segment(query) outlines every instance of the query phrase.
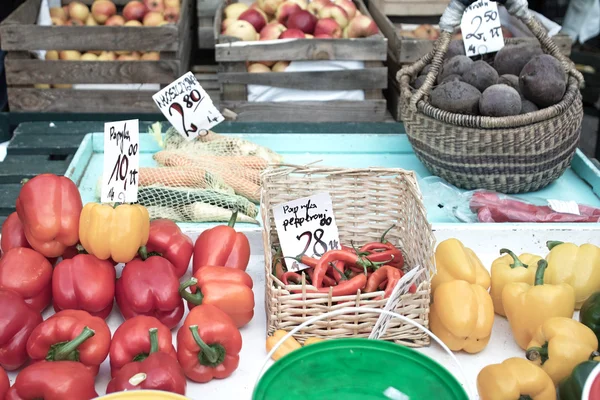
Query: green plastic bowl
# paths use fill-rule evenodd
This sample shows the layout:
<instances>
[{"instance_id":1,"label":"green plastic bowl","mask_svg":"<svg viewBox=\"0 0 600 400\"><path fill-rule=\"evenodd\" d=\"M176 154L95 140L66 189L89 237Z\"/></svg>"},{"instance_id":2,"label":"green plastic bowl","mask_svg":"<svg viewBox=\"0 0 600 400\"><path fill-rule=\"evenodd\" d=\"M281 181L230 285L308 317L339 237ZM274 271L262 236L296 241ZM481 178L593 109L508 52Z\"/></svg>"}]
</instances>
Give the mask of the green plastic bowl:
<instances>
[{"instance_id":1,"label":"green plastic bowl","mask_svg":"<svg viewBox=\"0 0 600 400\"><path fill-rule=\"evenodd\" d=\"M461 385L450 372L430 358L414 350L389 342L365 339L335 339L313 344L294 351L274 363L263 375L256 386L253 395L253 400L326 400L346 400L393 399L404 398L397 393L402 392L410 400L434 399L439 400L470 400ZM396 393L396 397L385 395L386 390Z\"/></svg>"}]
</instances>

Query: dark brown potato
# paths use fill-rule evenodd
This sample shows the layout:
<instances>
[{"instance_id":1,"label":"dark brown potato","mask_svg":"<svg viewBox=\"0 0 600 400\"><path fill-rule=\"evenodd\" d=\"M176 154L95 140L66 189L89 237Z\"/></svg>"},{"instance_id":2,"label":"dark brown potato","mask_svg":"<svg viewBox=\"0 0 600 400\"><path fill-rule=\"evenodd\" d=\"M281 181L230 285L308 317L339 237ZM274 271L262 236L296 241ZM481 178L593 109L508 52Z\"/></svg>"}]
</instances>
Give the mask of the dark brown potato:
<instances>
[{"instance_id":1,"label":"dark brown potato","mask_svg":"<svg viewBox=\"0 0 600 400\"><path fill-rule=\"evenodd\" d=\"M449 112L474 115L478 114L479 102L481 94L476 88L464 82L456 81L451 81L438 86L431 93L431 104L436 107Z\"/></svg>"},{"instance_id":2,"label":"dark brown potato","mask_svg":"<svg viewBox=\"0 0 600 400\"><path fill-rule=\"evenodd\" d=\"M463 81L462 77L459 75L455 74L451 74L443 78L443 79L440 83L440 84L452 81Z\"/></svg>"},{"instance_id":3,"label":"dark brown potato","mask_svg":"<svg viewBox=\"0 0 600 400\"><path fill-rule=\"evenodd\" d=\"M423 68L419 74L420 75L426 75L431 69L431 64L429 64L427 65Z\"/></svg>"},{"instance_id":4,"label":"dark brown potato","mask_svg":"<svg viewBox=\"0 0 600 400\"><path fill-rule=\"evenodd\" d=\"M482 92L489 87L497 83L499 76L495 69L484 61L480 60L474 62L470 68L462 75L463 81L470 84L475 87L481 92Z\"/></svg>"},{"instance_id":5,"label":"dark brown potato","mask_svg":"<svg viewBox=\"0 0 600 400\"><path fill-rule=\"evenodd\" d=\"M452 40L449 44L447 52L445 56L445 59L449 59L457 55L466 55L463 42L462 40Z\"/></svg>"},{"instance_id":6,"label":"dark brown potato","mask_svg":"<svg viewBox=\"0 0 600 400\"><path fill-rule=\"evenodd\" d=\"M510 86L502 84L497 84L489 87L482 93L479 103L479 109L482 115L496 117L501 117L521 114L522 105L520 96L518 92Z\"/></svg>"},{"instance_id":7,"label":"dark brown potato","mask_svg":"<svg viewBox=\"0 0 600 400\"><path fill-rule=\"evenodd\" d=\"M525 114L531 112L538 111L539 109L534 103L528 100L524 99L522 99L522 103L521 114Z\"/></svg>"},{"instance_id":8,"label":"dark brown potato","mask_svg":"<svg viewBox=\"0 0 600 400\"><path fill-rule=\"evenodd\" d=\"M524 66L519 79L520 88L525 98L533 102L540 108L544 108L556 104L563 98L567 84L567 76L560 61L549 55L544 54L535 57Z\"/></svg>"},{"instance_id":9,"label":"dark brown potato","mask_svg":"<svg viewBox=\"0 0 600 400\"><path fill-rule=\"evenodd\" d=\"M425 82L426 76L427 75L419 75L415 80L412 85L415 89L419 89L423 84Z\"/></svg>"},{"instance_id":10,"label":"dark brown potato","mask_svg":"<svg viewBox=\"0 0 600 400\"><path fill-rule=\"evenodd\" d=\"M499 75L511 74L514 75L519 76L524 66L535 56L543 54L542 48L538 45L528 44L507 45L498 51L494 59L494 67Z\"/></svg>"},{"instance_id":11,"label":"dark brown potato","mask_svg":"<svg viewBox=\"0 0 600 400\"><path fill-rule=\"evenodd\" d=\"M438 83L442 82L445 77L449 75L456 74L461 76L473 65L473 61L469 57L462 55L457 55L446 61L443 66L438 76Z\"/></svg>"},{"instance_id":12,"label":"dark brown potato","mask_svg":"<svg viewBox=\"0 0 600 400\"><path fill-rule=\"evenodd\" d=\"M506 74L500 76L497 83L500 84L505 84L511 87L516 90L520 93L519 81L519 77L515 75L510 74Z\"/></svg>"}]
</instances>

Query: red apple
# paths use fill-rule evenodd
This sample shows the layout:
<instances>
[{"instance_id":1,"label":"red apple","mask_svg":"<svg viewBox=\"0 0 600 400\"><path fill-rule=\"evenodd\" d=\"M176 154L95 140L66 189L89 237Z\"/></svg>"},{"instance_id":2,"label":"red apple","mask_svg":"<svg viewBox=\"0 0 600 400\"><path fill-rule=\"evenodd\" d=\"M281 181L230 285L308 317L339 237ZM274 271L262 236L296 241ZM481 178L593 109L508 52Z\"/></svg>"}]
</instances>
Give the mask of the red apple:
<instances>
[{"instance_id":1,"label":"red apple","mask_svg":"<svg viewBox=\"0 0 600 400\"><path fill-rule=\"evenodd\" d=\"M180 15L180 8L176 7L173 7L169 8L165 8L165 10L163 14L164 18L164 20L170 23L177 23L179 19Z\"/></svg>"},{"instance_id":2,"label":"red apple","mask_svg":"<svg viewBox=\"0 0 600 400\"><path fill-rule=\"evenodd\" d=\"M117 13L117 9L115 5L112 1L108 0L96 0L91 7L91 11L92 15L96 21L100 24L105 24L106 20Z\"/></svg>"},{"instance_id":3,"label":"red apple","mask_svg":"<svg viewBox=\"0 0 600 400\"><path fill-rule=\"evenodd\" d=\"M127 21L134 20L142 21L144 17L148 10L142 2L137 0L133 0L126 4L123 10L123 16Z\"/></svg>"},{"instance_id":4,"label":"red apple","mask_svg":"<svg viewBox=\"0 0 600 400\"><path fill-rule=\"evenodd\" d=\"M308 3L306 0L288 0L286 1L290 1L299 5L302 10L303 8L303 10L307 9Z\"/></svg>"},{"instance_id":5,"label":"red apple","mask_svg":"<svg viewBox=\"0 0 600 400\"><path fill-rule=\"evenodd\" d=\"M173 7L177 7L180 8L181 6L180 0L164 0L164 4L165 8Z\"/></svg>"},{"instance_id":6,"label":"red apple","mask_svg":"<svg viewBox=\"0 0 600 400\"><path fill-rule=\"evenodd\" d=\"M164 4L163 0L144 0L144 4L148 10L149 11L153 11L162 13L164 10Z\"/></svg>"},{"instance_id":7,"label":"red apple","mask_svg":"<svg viewBox=\"0 0 600 400\"><path fill-rule=\"evenodd\" d=\"M239 16L250 7L243 3L233 3L224 8L224 12L225 18L238 19Z\"/></svg>"},{"instance_id":8,"label":"red apple","mask_svg":"<svg viewBox=\"0 0 600 400\"><path fill-rule=\"evenodd\" d=\"M271 69L265 65L261 63L252 63L254 64L250 64L247 68L247 71L251 73L260 73L271 72Z\"/></svg>"},{"instance_id":9,"label":"red apple","mask_svg":"<svg viewBox=\"0 0 600 400\"><path fill-rule=\"evenodd\" d=\"M64 22L63 23L67 20L68 16L68 15L62 7L51 7L50 10L50 14L51 18L56 18L60 19Z\"/></svg>"},{"instance_id":10,"label":"red apple","mask_svg":"<svg viewBox=\"0 0 600 400\"><path fill-rule=\"evenodd\" d=\"M305 38L308 39L312 39L315 37L311 34L305 34Z\"/></svg>"},{"instance_id":11,"label":"red apple","mask_svg":"<svg viewBox=\"0 0 600 400\"><path fill-rule=\"evenodd\" d=\"M77 19L70 19L64 24L67 26L84 26L85 24L85 23Z\"/></svg>"},{"instance_id":12,"label":"red apple","mask_svg":"<svg viewBox=\"0 0 600 400\"><path fill-rule=\"evenodd\" d=\"M87 18L89 16L90 12L89 8L84 4L80 2L73 2L69 4L69 15L71 19L75 19L84 22Z\"/></svg>"},{"instance_id":13,"label":"red apple","mask_svg":"<svg viewBox=\"0 0 600 400\"><path fill-rule=\"evenodd\" d=\"M318 36L324 34L332 38L342 38L342 30L338 23L334 19L330 18L325 18L318 20L316 25L314 33L315 37L320 37Z\"/></svg>"},{"instance_id":14,"label":"red apple","mask_svg":"<svg viewBox=\"0 0 600 400\"><path fill-rule=\"evenodd\" d=\"M260 40L271 40L278 39L283 32L288 29L284 26L276 22L273 22L266 25L260 32Z\"/></svg>"},{"instance_id":15,"label":"red apple","mask_svg":"<svg viewBox=\"0 0 600 400\"><path fill-rule=\"evenodd\" d=\"M62 19L57 17L51 17L52 25L56 26L60 26L65 25L65 20Z\"/></svg>"},{"instance_id":16,"label":"red apple","mask_svg":"<svg viewBox=\"0 0 600 400\"><path fill-rule=\"evenodd\" d=\"M309 4L308 2L307 10L317 17L318 14L320 9L324 7L326 5L331 4L331 0L312 0Z\"/></svg>"},{"instance_id":17,"label":"red apple","mask_svg":"<svg viewBox=\"0 0 600 400\"><path fill-rule=\"evenodd\" d=\"M272 71L275 72L284 72L289 65L291 63L288 61L279 61L272 67Z\"/></svg>"},{"instance_id":18,"label":"red apple","mask_svg":"<svg viewBox=\"0 0 600 400\"><path fill-rule=\"evenodd\" d=\"M125 20L122 16L118 15L114 15L112 16L106 20L105 25L108 26L122 26L124 25L126 21Z\"/></svg>"},{"instance_id":19,"label":"red apple","mask_svg":"<svg viewBox=\"0 0 600 400\"><path fill-rule=\"evenodd\" d=\"M305 33L312 34L314 31L317 21L317 17L316 17L308 11L302 10L293 14L288 17L287 25L288 29L298 29Z\"/></svg>"},{"instance_id":20,"label":"red apple","mask_svg":"<svg viewBox=\"0 0 600 400\"><path fill-rule=\"evenodd\" d=\"M223 20L221 26L221 31L224 32L230 24L238 20L235 19L227 18Z\"/></svg>"},{"instance_id":21,"label":"red apple","mask_svg":"<svg viewBox=\"0 0 600 400\"><path fill-rule=\"evenodd\" d=\"M130 20L125 23L124 26L133 26L140 27L144 25L140 22L141 21L136 20Z\"/></svg>"},{"instance_id":22,"label":"red apple","mask_svg":"<svg viewBox=\"0 0 600 400\"><path fill-rule=\"evenodd\" d=\"M258 39L258 35L252 24L247 21L238 20L228 26L224 33L225 35L234 37L238 38L243 41L254 41Z\"/></svg>"},{"instance_id":23,"label":"red apple","mask_svg":"<svg viewBox=\"0 0 600 400\"><path fill-rule=\"evenodd\" d=\"M112 61L116 60L116 56L114 52L110 52L104 51L98 56L98 60L101 61Z\"/></svg>"},{"instance_id":24,"label":"red apple","mask_svg":"<svg viewBox=\"0 0 600 400\"><path fill-rule=\"evenodd\" d=\"M96 61L98 60L98 56L92 53L86 53L82 55L80 59L82 61Z\"/></svg>"},{"instance_id":25,"label":"red apple","mask_svg":"<svg viewBox=\"0 0 600 400\"><path fill-rule=\"evenodd\" d=\"M97 26L98 24L96 20L95 20L91 14L86 18L85 25L88 26Z\"/></svg>"},{"instance_id":26,"label":"red apple","mask_svg":"<svg viewBox=\"0 0 600 400\"><path fill-rule=\"evenodd\" d=\"M353 38L368 37L377 34L379 31L377 26L374 21L370 18L363 15L359 15L350 21L349 25L344 29L343 36L346 38Z\"/></svg>"},{"instance_id":27,"label":"red apple","mask_svg":"<svg viewBox=\"0 0 600 400\"><path fill-rule=\"evenodd\" d=\"M327 18L331 18L335 20L342 29L347 26L349 22L348 16L345 10L341 7L337 5L333 4L328 4L319 10L319 14L318 15L320 19Z\"/></svg>"},{"instance_id":28,"label":"red apple","mask_svg":"<svg viewBox=\"0 0 600 400\"><path fill-rule=\"evenodd\" d=\"M58 51L54 50L48 50L47 52L46 50L45 60L59 60L59 55Z\"/></svg>"},{"instance_id":29,"label":"red apple","mask_svg":"<svg viewBox=\"0 0 600 400\"><path fill-rule=\"evenodd\" d=\"M257 63L263 64L268 67L271 67L277 62L273 61L258 61Z\"/></svg>"},{"instance_id":30,"label":"red apple","mask_svg":"<svg viewBox=\"0 0 600 400\"><path fill-rule=\"evenodd\" d=\"M327 34L315 34L314 37L317 38L329 39L334 38L331 35Z\"/></svg>"},{"instance_id":31,"label":"red apple","mask_svg":"<svg viewBox=\"0 0 600 400\"><path fill-rule=\"evenodd\" d=\"M439 33L437 29L433 26L429 24L422 24L417 27L413 32L413 33L416 38L423 39L434 40L438 38L439 37Z\"/></svg>"},{"instance_id":32,"label":"red apple","mask_svg":"<svg viewBox=\"0 0 600 400\"><path fill-rule=\"evenodd\" d=\"M284 2L284 0L257 0L258 5L266 14L271 15L275 15L276 11L280 4Z\"/></svg>"},{"instance_id":33,"label":"red apple","mask_svg":"<svg viewBox=\"0 0 600 400\"><path fill-rule=\"evenodd\" d=\"M282 33L279 37L279 39L290 39L301 38L305 38L305 33L302 31L298 29L288 29Z\"/></svg>"},{"instance_id":34,"label":"red apple","mask_svg":"<svg viewBox=\"0 0 600 400\"><path fill-rule=\"evenodd\" d=\"M144 16L143 21L143 25L146 26L158 26L165 21L162 13L154 11L150 11Z\"/></svg>"},{"instance_id":35,"label":"red apple","mask_svg":"<svg viewBox=\"0 0 600 400\"><path fill-rule=\"evenodd\" d=\"M158 52L146 52L148 53L144 53L141 57L141 60L150 61L155 61L160 60L160 53Z\"/></svg>"},{"instance_id":36,"label":"red apple","mask_svg":"<svg viewBox=\"0 0 600 400\"><path fill-rule=\"evenodd\" d=\"M238 20L246 21L253 25L256 32L260 32L264 27L267 23L266 17L260 12L255 9L248 9L239 16Z\"/></svg>"},{"instance_id":37,"label":"red apple","mask_svg":"<svg viewBox=\"0 0 600 400\"><path fill-rule=\"evenodd\" d=\"M297 12L302 10L299 5L290 1L286 1L279 5L275 14L275 17L278 22L285 25L287 24L287 20L289 16Z\"/></svg>"},{"instance_id":38,"label":"red apple","mask_svg":"<svg viewBox=\"0 0 600 400\"><path fill-rule=\"evenodd\" d=\"M352 0L334 0L334 4L339 6L346 11L348 18L349 19L353 19L356 14L357 9L355 4L354 4Z\"/></svg>"},{"instance_id":39,"label":"red apple","mask_svg":"<svg viewBox=\"0 0 600 400\"><path fill-rule=\"evenodd\" d=\"M59 59L62 60L68 60L72 61L76 60L80 60L82 54L78 51L68 50L64 50L66 51L60 51L59 54Z\"/></svg>"}]
</instances>

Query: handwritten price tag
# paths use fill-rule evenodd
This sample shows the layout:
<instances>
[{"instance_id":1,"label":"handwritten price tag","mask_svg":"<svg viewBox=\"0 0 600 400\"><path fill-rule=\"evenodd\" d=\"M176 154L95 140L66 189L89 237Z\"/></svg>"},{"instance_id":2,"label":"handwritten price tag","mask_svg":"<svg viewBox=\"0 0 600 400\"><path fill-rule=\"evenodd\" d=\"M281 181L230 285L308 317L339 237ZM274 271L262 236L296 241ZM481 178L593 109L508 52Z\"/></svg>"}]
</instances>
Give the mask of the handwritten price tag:
<instances>
[{"instance_id":1,"label":"handwritten price tag","mask_svg":"<svg viewBox=\"0 0 600 400\"><path fill-rule=\"evenodd\" d=\"M495 52L504 47L504 41L502 32L500 19L496 2L488 0L480 0L466 8L461 21L461 30L466 53L467 56L472 56Z\"/></svg>"},{"instance_id":2,"label":"handwritten price tag","mask_svg":"<svg viewBox=\"0 0 600 400\"><path fill-rule=\"evenodd\" d=\"M104 149L103 180L101 198L101 202L115 202L126 203L137 202L138 186L139 156L139 120L130 120L105 123L104 128Z\"/></svg>"},{"instance_id":3,"label":"handwritten price tag","mask_svg":"<svg viewBox=\"0 0 600 400\"><path fill-rule=\"evenodd\" d=\"M308 197L302 198L282 204L276 205L273 209L276 227L282 251L284 257L300 257L304 255L315 258L319 258L326 252L333 249L340 249L339 233L334 216L331 197L328 193L321 193ZM298 271L309 267L296 261L287 260L288 270Z\"/></svg>"},{"instance_id":4,"label":"handwritten price tag","mask_svg":"<svg viewBox=\"0 0 600 400\"><path fill-rule=\"evenodd\" d=\"M188 72L166 87L157 93L152 97L158 107L168 120L185 139L191 140L201 135L207 134L209 129L224 121L224 118L214 105L211 99L199 83L192 72Z\"/></svg>"}]
</instances>

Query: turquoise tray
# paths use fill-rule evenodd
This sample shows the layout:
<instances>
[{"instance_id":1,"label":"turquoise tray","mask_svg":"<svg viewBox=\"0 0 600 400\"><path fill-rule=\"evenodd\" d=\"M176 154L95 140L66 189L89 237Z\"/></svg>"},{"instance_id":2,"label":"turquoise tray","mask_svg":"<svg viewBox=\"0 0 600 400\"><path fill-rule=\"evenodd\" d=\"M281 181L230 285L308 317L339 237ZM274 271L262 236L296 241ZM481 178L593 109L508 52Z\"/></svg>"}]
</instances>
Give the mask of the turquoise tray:
<instances>
[{"instance_id":1,"label":"turquoise tray","mask_svg":"<svg viewBox=\"0 0 600 400\"><path fill-rule=\"evenodd\" d=\"M240 137L270 148L283 155L286 163L303 165L321 160L320 165L356 168L378 167L401 168L415 171L419 179L432 176L415 155L406 134L304 134L230 134L230 136ZM600 172L589 159L578 150L569 169L557 181L540 191L518 196L524 199L537 198L564 200L574 200L582 204L600 207ZM66 175L76 182L80 190L84 203L95 201L95 185L102 172L103 154L103 133L90 133L84 138L67 171ZM140 134L140 166L156 166L151 154L161 150L154 138L147 134ZM435 207L427 210L430 223L452 223L461 224L451 219L444 210ZM212 226L215 224L190 224ZM250 223L241 226L253 227Z\"/></svg>"}]
</instances>

